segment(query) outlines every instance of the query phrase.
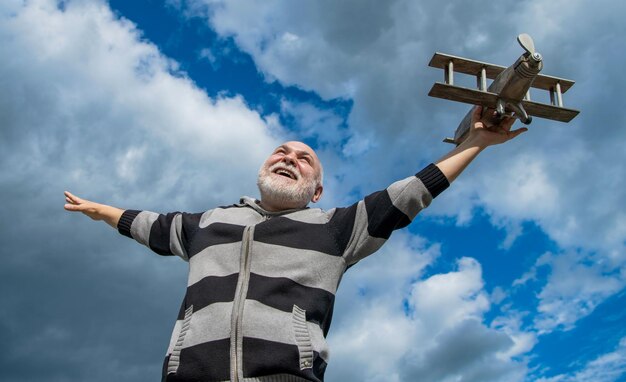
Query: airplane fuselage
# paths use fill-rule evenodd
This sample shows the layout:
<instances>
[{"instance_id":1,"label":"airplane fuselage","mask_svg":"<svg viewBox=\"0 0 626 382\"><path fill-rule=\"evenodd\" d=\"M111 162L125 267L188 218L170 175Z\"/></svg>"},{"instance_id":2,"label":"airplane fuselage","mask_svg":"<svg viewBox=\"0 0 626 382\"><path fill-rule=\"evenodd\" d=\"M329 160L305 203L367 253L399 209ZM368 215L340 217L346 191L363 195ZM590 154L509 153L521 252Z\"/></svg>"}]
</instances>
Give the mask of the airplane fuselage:
<instances>
[{"instance_id":1,"label":"airplane fuselage","mask_svg":"<svg viewBox=\"0 0 626 382\"><path fill-rule=\"evenodd\" d=\"M514 114L522 123L527 124L531 123L532 119L525 111L522 102L527 95L532 83L543 67L542 57L539 53L521 55L515 63L504 70L496 77L487 90L492 93L498 94L498 102L496 106L494 115L493 110L487 109L483 110L483 115L487 115L488 124L493 125L498 124L504 116ZM474 109L470 109L459 125L455 133L454 140L457 144L463 141L466 137L470 127L472 111Z\"/></svg>"}]
</instances>

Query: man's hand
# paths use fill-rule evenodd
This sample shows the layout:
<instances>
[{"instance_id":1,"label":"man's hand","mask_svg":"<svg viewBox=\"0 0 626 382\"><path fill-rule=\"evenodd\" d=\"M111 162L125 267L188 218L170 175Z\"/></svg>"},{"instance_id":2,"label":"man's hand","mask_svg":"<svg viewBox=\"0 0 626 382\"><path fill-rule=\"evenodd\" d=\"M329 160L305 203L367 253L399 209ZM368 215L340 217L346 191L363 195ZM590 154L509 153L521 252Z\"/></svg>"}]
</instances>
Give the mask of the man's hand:
<instances>
[{"instance_id":1,"label":"man's hand","mask_svg":"<svg viewBox=\"0 0 626 382\"><path fill-rule=\"evenodd\" d=\"M117 225L121 216L124 211L115 207L97 203L77 197L69 192L65 191L65 198L67 203L64 206L65 210L77 212L81 212L94 220L103 220L108 224L114 228L117 228Z\"/></svg>"},{"instance_id":2,"label":"man's hand","mask_svg":"<svg viewBox=\"0 0 626 382\"><path fill-rule=\"evenodd\" d=\"M483 107L477 106L472 113L471 124L467 138L459 145L438 161L435 163L450 182L456 179L457 177L482 150L489 146L503 143L516 137L528 129L526 128L511 130L515 118L506 117L499 123L494 125L490 122L494 118L490 114L482 116Z\"/></svg>"},{"instance_id":3,"label":"man's hand","mask_svg":"<svg viewBox=\"0 0 626 382\"><path fill-rule=\"evenodd\" d=\"M78 197L72 194L68 191L64 192L67 204L65 204L64 208L69 211L74 211L81 212L88 216L94 220L102 220L102 217L98 211L101 205Z\"/></svg>"},{"instance_id":4,"label":"man's hand","mask_svg":"<svg viewBox=\"0 0 626 382\"><path fill-rule=\"evenodd\" d=\"M482 148L489 146L503 143L512 139L529 129L524 127L514 130L510 130L516 118L505 116L500 123L494 125L491 121L495 120L495 111L491 114L491 109L487 109L487 113L483 116L483 106L476 106L473 111L468 138L467 140L476 144Z\"/></svg>"}]
</instances>

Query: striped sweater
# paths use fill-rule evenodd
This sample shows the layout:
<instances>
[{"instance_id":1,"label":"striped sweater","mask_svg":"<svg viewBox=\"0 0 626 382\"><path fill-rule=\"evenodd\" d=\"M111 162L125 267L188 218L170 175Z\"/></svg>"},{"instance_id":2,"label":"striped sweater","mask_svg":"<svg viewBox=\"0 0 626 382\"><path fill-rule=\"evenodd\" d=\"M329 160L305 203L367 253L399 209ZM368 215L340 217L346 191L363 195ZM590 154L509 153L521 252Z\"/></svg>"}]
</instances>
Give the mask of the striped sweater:
<instances>
[{"instance_id":1,"label":"striped sweater","mask_svg":"<svg viewBox=\"0 0 626 382\"><path fill-rule=\"evenodd\" d=\"M267 212L254 199L243 197L239 204L214 209L201 213L178 213L159 214L147 211L125 210L118 225L119 232L147 246L160 255L177 255L190 263L187 288L166 355L163 370L163 381L322 381L329 358L329 350L325 339L330 327L336 290L347 268L379 249L393 230L407 226L417 213L450 184L435 165L431 164L415 175L392 184L386 189L372 194L351 206L327 211L315 208Z\"/></svg>"}]
</instances>

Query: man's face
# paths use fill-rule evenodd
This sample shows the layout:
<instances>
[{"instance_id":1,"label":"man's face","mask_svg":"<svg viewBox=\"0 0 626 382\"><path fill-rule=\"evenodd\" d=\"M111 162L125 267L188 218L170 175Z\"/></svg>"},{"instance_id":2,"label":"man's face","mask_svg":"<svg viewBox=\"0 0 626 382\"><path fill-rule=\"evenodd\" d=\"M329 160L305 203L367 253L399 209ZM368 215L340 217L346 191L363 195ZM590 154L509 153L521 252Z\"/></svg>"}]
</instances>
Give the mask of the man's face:
<instances>
[{"instance_id":1,"label":"man's face","mask_svg":"<svg viewBox=\"0 0 626 382\"><path fill-rule=\"evenodd\" d=\"M300 142L286 142L274 150L274 151L261 167L257 183L261 194L261 201L263 205L271 210L279 210L305 207L310 201L317 202L320 198L322 193L321 176L322 169L318 157L310 147Z\"/></svg>"}]
</instances>

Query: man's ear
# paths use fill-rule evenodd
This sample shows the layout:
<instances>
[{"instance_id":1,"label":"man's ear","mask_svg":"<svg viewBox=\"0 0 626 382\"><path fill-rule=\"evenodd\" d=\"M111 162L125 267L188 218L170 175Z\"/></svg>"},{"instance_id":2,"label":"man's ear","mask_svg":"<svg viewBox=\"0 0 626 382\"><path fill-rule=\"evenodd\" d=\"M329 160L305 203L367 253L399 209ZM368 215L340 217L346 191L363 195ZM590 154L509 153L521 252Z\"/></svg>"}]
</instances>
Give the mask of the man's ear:
<instances>
[{"instance_id":1,"label":"man's ear","mask_svg":"<svg viewBox=\"0 0 626 382\"><path fill-rule=\"evenodd\" d=\"M323 191L323 186L319 185L316 189L314 194L311 199L311 202L315 203L319 201L322 195Z\"/></svg>"}]
</instances>

